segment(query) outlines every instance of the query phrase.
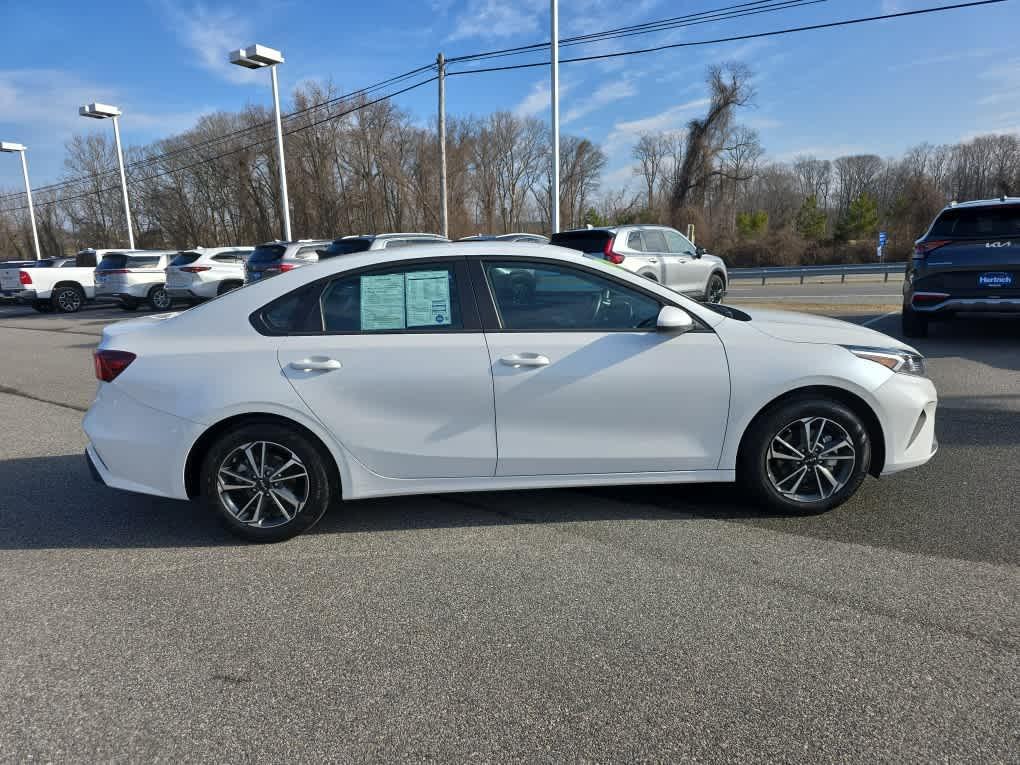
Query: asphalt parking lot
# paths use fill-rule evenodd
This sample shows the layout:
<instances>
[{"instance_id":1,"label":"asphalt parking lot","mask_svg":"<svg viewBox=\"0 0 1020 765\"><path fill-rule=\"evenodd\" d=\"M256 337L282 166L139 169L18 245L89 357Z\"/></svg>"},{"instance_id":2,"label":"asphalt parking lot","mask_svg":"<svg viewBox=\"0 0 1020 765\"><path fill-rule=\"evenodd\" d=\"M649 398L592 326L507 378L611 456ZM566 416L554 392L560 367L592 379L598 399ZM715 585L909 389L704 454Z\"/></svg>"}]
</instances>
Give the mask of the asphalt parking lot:
<instances>
[{"instance_id":1,"label":"asphalt parking lot","mask_svg":"<svg viewBox=\"0 0 1020 765\"><path fill-rule=\"evenodd\" d=\"M363 501L335 508L310 534L276 546L238 544L198 506L111 491L93 483L85 466L80 421L95 389L90 356L104 324L127 316L117 309L91 309L71 318L0 307L0 578L0 758L7 760L429 760L1016 761L1020 640L1020 321L965 320L934 328L930 339L918 341L940 393L939 455L926 467L866 484L853 501L822 517L766 516L729 487L652 487L434 496ZM899 321L883 309L846 311L850 295L830 312L895 335ZM733 302L797 302L792 285L783 293L732 293Z\"/></svg>"}]
</instances>

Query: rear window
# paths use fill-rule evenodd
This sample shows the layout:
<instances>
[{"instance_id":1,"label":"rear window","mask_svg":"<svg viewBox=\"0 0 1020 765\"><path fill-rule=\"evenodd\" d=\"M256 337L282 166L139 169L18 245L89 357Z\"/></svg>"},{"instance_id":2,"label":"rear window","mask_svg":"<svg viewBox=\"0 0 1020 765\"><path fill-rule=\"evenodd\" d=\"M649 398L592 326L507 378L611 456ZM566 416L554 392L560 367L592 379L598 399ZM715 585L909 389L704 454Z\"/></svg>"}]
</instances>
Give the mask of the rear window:
<instances>
[{"instance_id":1,"label":"rear window","mask_svg":"<svg viewBox=\"0 0 1020 765\"><path fill-rule=\"evenodd\" d=\"M364 238L357 238L355 239L343 239L334 241L327 247L319 251L320 258L328 258L341 255L352 254L367 251L371 245L371 240Z\"/></svg>"},{"instance_id":2,"label":"rear window","mask_svg":"<svg viewBox=\"0 0 1020 765\"><path fill-rule=\"evenodd\" d=\"M286 249L284 245L277 245L265 245L256 247L247 261L251 264L261 264L273 262L281 259Z\"/></svg>"},{"instance_id":3,"label":"rear window","mask_svg":"<svg viewBox=\"0 0 1020 765\"><path fill-rule=\"evenodd\" d=\"M1020 236L1020 206L1001 206L993 207L956 208L943 211L935 222L929 236L939 238L979 238L1016 237Z\"/></svg>"},{"instance_id":4,"label":"rear window","mask_svg":"<svg viewBox=\"0 0 1020 765\"><path fill-rule=\"evenodd\" d=\"M170 263L171 266L185 266L194 262L200 258L200 254L196 252L181 252Z\"/></svg>"},{"instance_id":5,"label":"rear window","mask_svg":"<svg viewBox=\"0 0 1020 765\"><path fill-rule=\"evenodd\" d=\"M603 230L592 230L590 231L575 231L553 234L550 240L550 244L559 246L587 253L603 253L606 245L614 236L611 232Z\"/></svg>"},{"instance_id":6,"label":"rear window","mask_svg":"<svg viewBox=\"0 0 1020 765\"><path fill-rule=\"evenodd\" d=\"M104 255L97 268L99 270L105 270L122 269L126 267L127 261L127 255L120 253L111 253Z\"/></svg>"}]
</instances>

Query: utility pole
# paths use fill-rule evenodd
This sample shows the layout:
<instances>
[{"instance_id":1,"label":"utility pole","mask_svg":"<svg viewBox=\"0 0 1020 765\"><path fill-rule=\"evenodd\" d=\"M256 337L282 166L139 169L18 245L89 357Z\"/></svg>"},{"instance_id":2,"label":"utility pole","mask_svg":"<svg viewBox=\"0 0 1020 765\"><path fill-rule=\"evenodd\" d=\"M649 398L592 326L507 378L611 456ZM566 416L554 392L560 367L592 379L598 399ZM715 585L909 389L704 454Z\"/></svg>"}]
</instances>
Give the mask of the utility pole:
<instances>
[{"instance_id":1,"label":"utility pole","mask_svg":"<svg viewBox=\"0 0 1020 765\"><path fill-rule=\"evenodd\" d=\"M560 177L559 158L560 154L559 135L559 99L558 95L559 87L559 61L558 40L559 36L558 7L558 0L551 0L551 152L552 156L551 181L551 197L550 234L558 233L560 220L560 202L559 198L560 184Z\"/></svg>"},{"instance_id":2,"label":"utility pole","mask_svg":"<svg viewBox=\"0 0 1020 765\"><path fill-rule=\"evenodd\" d=\"M438 133L439 155L440 193L440 234L445 237L449 237L448 216L447 164L446 146L445 71L445 57L441 51L437 57L438 87Z\"/></svg>"}]
</instances>

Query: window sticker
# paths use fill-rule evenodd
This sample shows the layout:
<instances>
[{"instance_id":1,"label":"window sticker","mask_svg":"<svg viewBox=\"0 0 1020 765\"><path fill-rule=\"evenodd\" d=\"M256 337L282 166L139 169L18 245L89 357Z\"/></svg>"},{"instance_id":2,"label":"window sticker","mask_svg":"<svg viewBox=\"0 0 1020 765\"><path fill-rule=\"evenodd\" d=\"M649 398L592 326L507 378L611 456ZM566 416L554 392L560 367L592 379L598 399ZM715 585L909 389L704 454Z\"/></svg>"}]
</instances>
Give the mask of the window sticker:
<instances>
[{"instance_id":1,"label":"window sticker","mask_svg":"<svg viewBox=\"0 0 1020 765\"><path fill-rule=\"evenodd\" d=\"M408 327L446 325L452 324L449 271L445 270L412 272L406 274L406 303L407 323Z\"/></svg>"},{"instance_id":2,"label":"window sticker","mask_svg":"<svg viewBox=\"0 0 1020 765\"><path fill-rule=\"evenodd\" d=\"M362 331L404 329L405 303L404 274L391 274L387 275L361 276L361 299L360 306Z\"/></svg>"}]
</instances>

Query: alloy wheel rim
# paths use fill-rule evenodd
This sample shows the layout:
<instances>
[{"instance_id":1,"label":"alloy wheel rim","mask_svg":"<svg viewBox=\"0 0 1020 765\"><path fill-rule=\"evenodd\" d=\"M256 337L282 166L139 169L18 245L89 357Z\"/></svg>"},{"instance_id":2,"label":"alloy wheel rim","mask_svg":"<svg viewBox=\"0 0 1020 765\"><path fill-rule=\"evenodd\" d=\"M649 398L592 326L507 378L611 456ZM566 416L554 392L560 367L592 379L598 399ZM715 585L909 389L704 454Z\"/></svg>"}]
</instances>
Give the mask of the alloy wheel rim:
<instances>
[{"instance_id":1,"label":"alloy wheel rim","mask_svg":"<svg viewBox=\"0 0 1020 765\"><path fill-rule=\"evenodd\" d=\"M237 446L221 463L217 473L217 491L221 504L235 520L248 526L259 528L272 528L291 522L302 510L307 503L310 486L307 468L292 450L275 442L255 441Z\"/></svg>"},{"instance_id":2,"label":"alloy wheel rim","mask_svg":"<svg viewBox=\"0 0 1020 765\"><path fill-rule=\"evenodd\" d=\"M66 290L58 295L58 302L61 308L66 311L76 311L80 306L81 302L79 294L73 290Z\"/></svg>"},{"instance_id":3,"label":"alloy wheel rim","mask_svg":"<svg viewBox=\"0 0 1020 765\"><path fill-rule=\"evenodd\" d=\"M805 417L786 425L771 440L766 456L766 466L769 479L775 491L793 501L807 503L827 500L844 488L854 473L856 462L856 451L851 437L845 428L833 420L823 417Z\"/></svg>"},{"instance_id":4,"label":"alloy wheel rim","mask_svg":"<svg viewBox=\"0 0 1020 765\"><path fill-rule=\"evenodd\" d=\"M157 308L162 309L168 308L171 302L168 293L164 290L158 290L153 297L153 302Z\"/></svg>"},{"instance_id":5,"label":"alloy wheel rim","mask_svg":"<svg viewBox=\"0 0 1020 765\"><path fill-rule=\"evenodd\" d=\"M712 303L717 304L721 302L724 288L722 281L717 278L714 278L710 285L709 302Z\"/></svg>"}]
</instances>

